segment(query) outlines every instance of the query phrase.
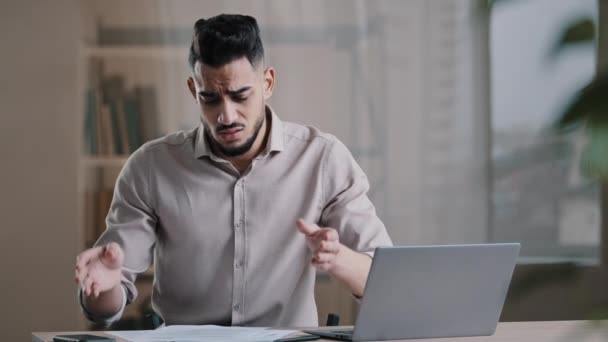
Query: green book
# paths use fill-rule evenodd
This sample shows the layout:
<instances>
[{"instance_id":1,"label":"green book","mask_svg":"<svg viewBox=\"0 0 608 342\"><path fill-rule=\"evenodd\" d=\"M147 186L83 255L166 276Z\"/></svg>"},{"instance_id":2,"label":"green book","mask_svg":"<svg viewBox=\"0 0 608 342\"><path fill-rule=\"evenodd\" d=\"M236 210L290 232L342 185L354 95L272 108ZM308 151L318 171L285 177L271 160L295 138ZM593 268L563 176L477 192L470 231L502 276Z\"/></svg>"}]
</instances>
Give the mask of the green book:
<instances>
[{"instance_id":1,"label":"green book","mask_svg":"<svg viewBox=\"0 0 608 342\"><path fill-rule=\"evenodd\" d=\"M97 148L98 148L96 143L97 139L96 115L98 115L96 112L95 93L94 89L90 88L86 93L86 99L85 118L84 123L85 135L86 151L91 155L96 155L98 151Z\"/></svg>"},{"instance_id":2,"label":"green book","mask_svg":"<svg viewBox=\"0 0 608 342\"><path fill-rule=\"evenodd\" d=\"M121 114L118 109L118 103L112 101L109 105L112 119L112 138L114 141L114 153L117 155L122 155L127 153L129 151L123 151L122 137L119 124L121 119L119 116Z\"/></svg>"},{"instance_id":3,"label":"green book","mask_svg":"<svg viewBox=\"0 0 608 342\"><path fill-rule=\"evenodd\" d=\"M143 141L141 131L141 120L136 98L133 96L125 96L124 101L124 108L125 120L127 131L128 142L129 149L128 153L132 153L143 144Z\"/></svg>"}]
</instances>

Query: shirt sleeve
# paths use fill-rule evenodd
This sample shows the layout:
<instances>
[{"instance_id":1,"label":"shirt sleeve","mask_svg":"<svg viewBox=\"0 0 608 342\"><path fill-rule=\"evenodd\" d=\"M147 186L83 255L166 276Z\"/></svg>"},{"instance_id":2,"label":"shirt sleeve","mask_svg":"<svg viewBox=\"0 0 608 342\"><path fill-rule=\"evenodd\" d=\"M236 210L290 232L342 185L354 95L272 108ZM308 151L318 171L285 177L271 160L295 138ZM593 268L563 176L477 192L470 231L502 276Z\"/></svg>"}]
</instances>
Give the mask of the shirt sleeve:
<instances>
[{"instance_id":1,"label":"shirt sleeve","mask_svg":"<svg viewBox=\"0 0 608 342\"><path fill-rule=\"evenodd\" d=\"M340 241L345 245L354 250L373 257L375 248L382 246L391 246L392 242L384 225L377 215L375 208L367 194L370 187L367 177L345 145L336 138L326 153L323 171L325 175L323 183L324 207L320 219L320 225L337 229L339 234Z\"/></svg>"},{"instance_id":2,"label":"shirt sleeve","mask_svg":"<svg viewBox=\"0 0 608 342\"><path fill-rule=\"evenodd\" d=\"M153 262L153 252L156 239L156 230L158 219L153 209L153 205L150 194L149 174L150 168L147 160L148 156L142 147L127 160L116 181L113 197L109 212L106 218L106 229L94 246L102 246L114 241L122 247L125 257L122 273L122 278L121 282L125 291L125 305L133 302L138 295L135 283L137 274L145 272Z\"/></svg>"},{"instance_id":3,"label":"shirt sleeve","mask_svg":"<svg viewBox=\"0 0 608 342\"><path fill-rule=\"evenodd\" d=\"M82 289L79 289L78 296L79 304L84 315L89 321L96 323L101 324L107 327L113 323L119 320L122 316L127 303L127 296L126 289L123 285L121 290L123 301L122 299L122 304L120 309L117 313L112 316L108 317L104 317L95 315L89 312L84 305L83 294Z\"/></svg>"}]
</instances>

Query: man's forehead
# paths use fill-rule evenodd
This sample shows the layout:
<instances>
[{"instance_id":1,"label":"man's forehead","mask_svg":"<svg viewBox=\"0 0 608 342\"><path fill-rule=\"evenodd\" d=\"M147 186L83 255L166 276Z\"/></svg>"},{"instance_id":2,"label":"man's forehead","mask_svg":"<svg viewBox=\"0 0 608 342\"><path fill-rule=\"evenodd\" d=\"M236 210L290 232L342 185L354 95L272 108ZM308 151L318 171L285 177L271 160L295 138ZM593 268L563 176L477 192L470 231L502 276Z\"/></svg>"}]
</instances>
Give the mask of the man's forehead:
<instances>
[{"instance_id":1,"label":"man's forehead","mask_svg":"<svg viewBox=\"0 0 608 342\"><path fill-rule=\"evenodd\" d=\"M198 84L199 91L209 92L216 93L216 92L223 93L227 93L234 92L240 90L246 89L250 89L254 86L254 82L247 82L235 80L233 81L219 81L207 80Z\"/></svg>"},{"instance_id":2,"label":"man's forehead","mask_svg":"<svg viewBox=\"0 0 608 342\"><path fill-rule=\"evenodd\" d=\"M199 86L205 88L224 88L235 89L249 85L256 81L257 72L251 65L247 66L239 62L235 61L219 67L211 67L198 62L195 64L194 73L195 79Z\"/></svg>"}]
</instances>

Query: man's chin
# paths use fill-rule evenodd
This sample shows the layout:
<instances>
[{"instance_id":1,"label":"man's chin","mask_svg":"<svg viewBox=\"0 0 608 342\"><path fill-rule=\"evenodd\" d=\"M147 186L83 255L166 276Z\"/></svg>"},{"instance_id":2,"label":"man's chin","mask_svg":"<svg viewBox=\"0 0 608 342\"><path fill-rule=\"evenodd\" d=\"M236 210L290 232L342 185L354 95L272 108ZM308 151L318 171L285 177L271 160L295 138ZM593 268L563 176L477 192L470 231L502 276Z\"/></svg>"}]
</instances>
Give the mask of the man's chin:
<instances>
[{"instance_id":1,"label":"man's chin","mask_svg":"<svg viewBox=\"0 0 608 342\"><path fill-rule=\"evenodd\" d=\"M216 142L224 149L237 149L241 147L247 143L248 139L244 138L241 136L235 138L226 140L221 137L216 138Z\"/></svg>"},{"instance_id":2,"label":"man's chin","mask_svg":"<svg viewBox=\"0 0 608 342\"><path fill-rule=\"evenodd\" d=\"M236 142L234 143L224 143L220 145L222 151L234 151L239 150L243 148L243 144L241 142L237 143Z\"/></svg>"},{"instance_id":3,"label":"man's chin","mask_svg":"<svg viewBox=\"0 0 608 342\"><path fill-rule=\"evenodd\" d=\"M246 141L245 143L223 144L220 145L220 150L223 155L230 157L236 157L240 156L244 154L250 150L251 146L247 146L247 145Z\"/></svg>"},{"instance_id":4,"label":"man's chin","mask_svg":"<svg viewBox=\"0 0 608 342\"><path fill-rule=\"evenodd\" d=\"M238 148L244 144L244 142L240 139L228 141L222 139L218 141L219 146L224 149L233 149Z\"/></svg>"}]
</instances>

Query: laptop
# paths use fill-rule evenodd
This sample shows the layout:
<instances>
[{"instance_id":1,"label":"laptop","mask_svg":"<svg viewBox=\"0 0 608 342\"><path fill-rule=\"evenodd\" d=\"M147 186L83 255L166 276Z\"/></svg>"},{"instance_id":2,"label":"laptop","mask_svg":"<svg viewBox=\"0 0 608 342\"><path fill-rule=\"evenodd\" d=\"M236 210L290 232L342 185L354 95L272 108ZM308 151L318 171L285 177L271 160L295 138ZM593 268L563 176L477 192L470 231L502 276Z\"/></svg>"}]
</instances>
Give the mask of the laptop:
<instances>
[{"instance_id":1,"label":"laptop","mask_svg":"<svg viewBox=\"0 0 608 342\"><path fill-rule=\"evenodd\" d=\"M404 247L380 247L376 250L355 324L354 329L308 330L303 332L323 337L349 341L361 341L473 336L486 336L494 334L502 309L520 248L520 243L504 243L498 244L456 245Z\"/></svg>"}]
</instances>

